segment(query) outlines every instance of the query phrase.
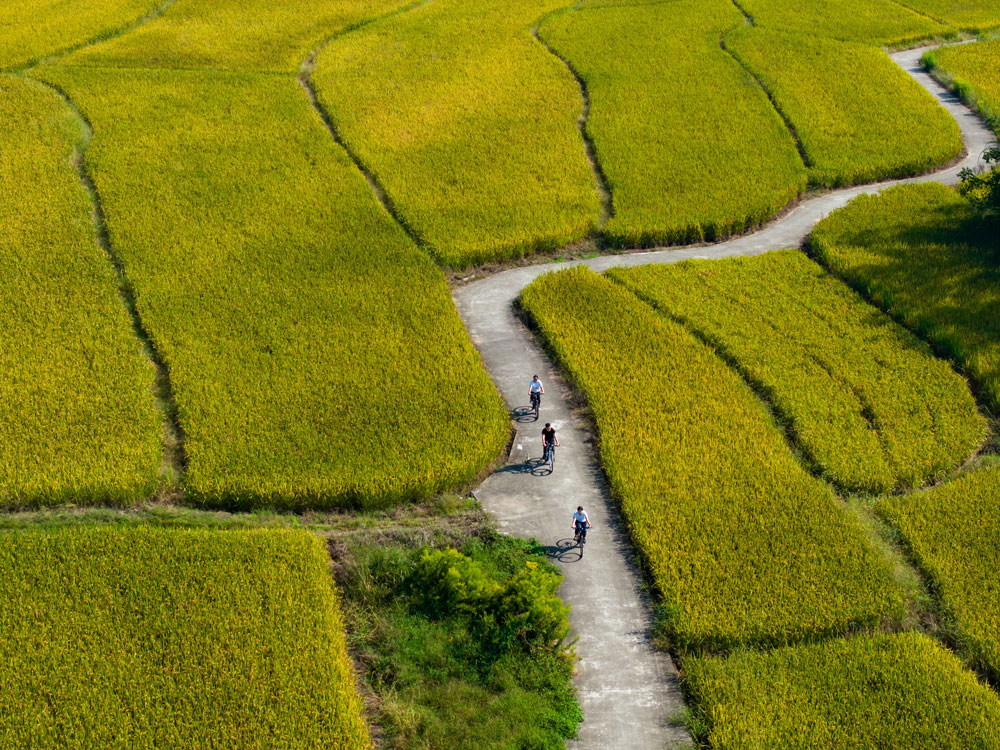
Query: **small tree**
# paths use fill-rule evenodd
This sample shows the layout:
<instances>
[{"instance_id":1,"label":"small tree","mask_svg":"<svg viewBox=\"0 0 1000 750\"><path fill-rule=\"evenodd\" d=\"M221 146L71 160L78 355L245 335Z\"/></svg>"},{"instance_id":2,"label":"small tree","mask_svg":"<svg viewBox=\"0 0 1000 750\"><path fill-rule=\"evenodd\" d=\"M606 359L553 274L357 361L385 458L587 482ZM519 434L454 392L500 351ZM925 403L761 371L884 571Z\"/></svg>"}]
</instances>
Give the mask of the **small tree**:
<instances>
[{"instance_id":1,"label":"small tree","mask_svg":"<svg viewBox=\"0 0 1000 750\"><path fill-rule=\"evenodd\" d=\"M984 152L983 159L987 164L987 168L982 170L974 170L966 167L961 170L959 190L986 219L994 221L1000 220L1000 146L992 146Z\"/></svg>"}]
</instances>

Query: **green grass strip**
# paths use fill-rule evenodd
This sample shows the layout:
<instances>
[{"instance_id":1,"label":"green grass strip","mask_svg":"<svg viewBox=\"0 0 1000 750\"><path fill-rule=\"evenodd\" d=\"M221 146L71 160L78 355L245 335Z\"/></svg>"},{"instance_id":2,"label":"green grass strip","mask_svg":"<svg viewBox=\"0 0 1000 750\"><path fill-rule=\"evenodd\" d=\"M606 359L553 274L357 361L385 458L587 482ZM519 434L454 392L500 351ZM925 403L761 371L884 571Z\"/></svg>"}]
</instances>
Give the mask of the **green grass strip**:
<instances>
[{"instance_id":1,"label":"green grass strip","mask_svg":"<svg viewBox=\"0 0 1000 750\"><path fill-rule=\"evenodd\" d=\"M993 749L1000 746L1000 702L955 657L923 634L906 633L897 635L863 636L811 645L784 648L765 653L742 651L726 657L685 660L684 673L697 703L694 726L716 750L904 750L924 749L945 750Z\"/></svg>"},{"instance_id":2,"label":"green grass strip","mask_svg":"<svg viewBox=\"0 0 1000 750\"><path fill-rule=\"evenodd\" d=\"M586 84L592 107L587 127L612 194L614 215L604 229L610 240L623 246L719 239L765 221L798 196L806 184L805 169L784 124L752 77L720 47L720 35L743 22L743 17L728 0L707 0L697 3L671 3L588 8L553 16L540 27L542 38L570 62Z\"/></svg>"},{"instance_id":3,"label":"green grass strip","mask_svg":"<svg viewBox=\"0 0 1000 750\"><path fill-rule=\"evenodd\" d=\"M608 272L611 278L622 283L720 349L787 420L796 440L826 478L845 489L875 494L918 486L941 476L962 464L986 437L986 425L967 386L947 363L935 358L926 344L860 299L855 293L797 250L755 257L649 266Z\"/></svg>"},{"instance_id":4,"label":"green grass strip","mask_svg":"<svg viewBox=\"0 0 1000 750\"><path fill-rule=\"evenodd\" d=\"M726 37L726 46L753 70L790 123L801 141L812 184L830 187L902 177L921 173L943 164L962 153L963 145L958 124L919 83L898 67L882 50L866 45L834 41L803 34L791 34L746 27Z\"/></svg>"},{"instance_id":5,"label":"green grass strip","mask_svg":"<svg viewBox=\"0 0 1000 750\"><path fill-rule=\"evenodd\" d=\"M929 491L906 497L882 499L877 507L901 533L921 568L929 577L957 631L958 640L968 653L974 665L990 674L994 680L1000 681L1000 583L996 577L1000 566L1000 466L995 466L968 474L955 481Z\"/></svg>"},{"instance_id":6,"label":"green grass strip","mask_svg":"<svg viewBox=\"0 0 1000 750\"><path fill-rule=\"evenodd\" d=\"M110 237L136 290L140 312L170 369L188 457L187 493L197 501L215 506L302 508L384 504L427 495L470 480L498 455L510 429L506 411L459 319L442 275L382 208L346 154L334 142L293 77L250 74L46 67L38 74L66 89L93 123L96 134L86 160L105 207Z\"/></svg>"},{"instance_id":7,"label":"green grass strip","mask_svg":"<svg viewBox=\"0 0 1000 750\"><path fill-rule=\"evenodd\" d=\"M1000 278L996 263L996 239L973 215L968 203L952 189L937 184L904 185L875 196L863 196L818 224L810 239L813 250L825 265L862 291L870 299L950 356L976 381L986 402L994 409L1000 409Z\"/></svg>"},{"instance_id":8,"label":"green grass strip","mask_svg":"<svg viewBox=\"0 0 1000 750\"><path fill-rule=\"evenodd\" d=\"M541 277L523 292L521 300L574 383L584 392L597 422L603 465L635 539L662 594L671 635L676 645L724 648L750 643L784 643L899 618L902 596L884 559L870 546L856 520L846 514L826 485L809 475L793 456L766 409L739 376L681 326L664 318L623 288L581 267Z\"/></svg>"},{"instance_id":9,"label":"green grass strip","mask_svg":"<svg viewBox=\"0 0 1000 750\"><path fill-rule=\"evenodd\" d=\"M41 749L70 747L144 750L163 747L324 748L359 750L370 744L344 643L341 616L323 543L307 533L287 530L221 532L141 528L125 529L98 528L0 534L0 679L0 746Z\"/></svg>"},{"instance_id":10,"label":"green grass strip","mask_svg":"<svg viewBox=\"0 0 1000 750\"><path fill-rule=\"evenodd\" d=\"M118 281L110 259L96 241L91 201L72 162L83 133L58 96L35 82L6 77L0 78L0 216L0 279L4 280L0 303L0 398L6 417L0 420L0 505L43 504L71 501L130 504L155 491L163 452L161 419L152 393L154 370L143 352L118 293Z\"/></svg>"}]
</instances>

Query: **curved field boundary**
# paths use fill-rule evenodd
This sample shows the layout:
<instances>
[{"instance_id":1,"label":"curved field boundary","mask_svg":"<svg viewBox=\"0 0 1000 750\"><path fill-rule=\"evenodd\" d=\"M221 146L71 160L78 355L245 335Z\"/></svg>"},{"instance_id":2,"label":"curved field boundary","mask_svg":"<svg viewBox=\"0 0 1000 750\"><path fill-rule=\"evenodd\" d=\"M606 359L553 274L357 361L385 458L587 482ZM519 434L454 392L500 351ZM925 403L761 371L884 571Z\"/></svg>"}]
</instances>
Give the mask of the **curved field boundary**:
<instances>
[{"instance_id":1,"label":"curved field boundary","mask_svg":"<svg viewBox=\"0 0 1000 750\"><path fill-rule=\"evenodd\" d=\"M967 154L957 163L936 173L834 191L804 201L784 216L756 233L713 245L661 250L515 268L455 289L453 295L460 314L491 375L512 410L528 406L527 386L532 374L539 374L547 387L540 420L522 422L515 418L517 433L508 463L480 486L475 493L508 534L535 537L554 548L554 557L564 564L563 598L573 606L570 618L578 640L579 669L576 683L585 718L575 748L636 748L689 746L687 732L668 721L683 705L676 671L666 654L656 651L652 644L653 613L635 562L635 554L607 488L587 430L574 416L574 404L555 367L516 314L512 304L522 289L540 274L580 263L600 272L612 267L758 254L800 245L817 222L858 195L876 193L895 185L910 182L956 183L961 168L980 164L980 155L995 138L979 117L921 68L922 48L892 54L892 59L931 93L959 124ZM574 551L558 550L571 538L571 515L577 504L586 506L595 528L583 560ZM541 453L540 432L543 422L552 422L560 434L556 472L552 476L534 465Z\"/></svg>"}]
</instances>

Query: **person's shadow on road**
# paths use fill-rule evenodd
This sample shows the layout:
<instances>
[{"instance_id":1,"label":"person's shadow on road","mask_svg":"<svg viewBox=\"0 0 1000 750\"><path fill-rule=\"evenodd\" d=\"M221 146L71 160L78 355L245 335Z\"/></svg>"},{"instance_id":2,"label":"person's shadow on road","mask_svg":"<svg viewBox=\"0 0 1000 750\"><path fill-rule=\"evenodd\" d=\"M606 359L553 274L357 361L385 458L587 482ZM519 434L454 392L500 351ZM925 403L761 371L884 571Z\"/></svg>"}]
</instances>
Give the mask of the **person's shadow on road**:
<instances>
[{"instance_id":1,"label":"person's shadow on road","mask_svg":"<svg viewBox=\"0 0 1000 750\"><path fill-rule=\"evenodd\" d=\"M511 410L510 415L511 419L519 423L529 423L538 421L539 417L535 413L533 409L529 406L521 406Z\"/></svg>"},{"instance_id":2,"label":"person's shadow on road","mask_svg":"<svg viewBox=\"0 0 1000 750\"><path fill-rule=\"evenodd\" d=\"M564 563L571 563L576 562L582 559L583 553L581 548L577 546L575 540L567 538L556 542L555 546L543 546L542 548L547 556L554 561Z\"/></svg>"},{"instance_id":3,"label":"person's shadow on road","mask_svg":"<svg viewBox=\"0 0 1000 750\"><path fill-rule=\"evenodd\" d=\"M537 476L546 476L554 473L549 469L549 465L544 459L538 458L531 458L519 464L510 464L499 469L496 473L513 473Z\"/></svg>"}]
</instances>

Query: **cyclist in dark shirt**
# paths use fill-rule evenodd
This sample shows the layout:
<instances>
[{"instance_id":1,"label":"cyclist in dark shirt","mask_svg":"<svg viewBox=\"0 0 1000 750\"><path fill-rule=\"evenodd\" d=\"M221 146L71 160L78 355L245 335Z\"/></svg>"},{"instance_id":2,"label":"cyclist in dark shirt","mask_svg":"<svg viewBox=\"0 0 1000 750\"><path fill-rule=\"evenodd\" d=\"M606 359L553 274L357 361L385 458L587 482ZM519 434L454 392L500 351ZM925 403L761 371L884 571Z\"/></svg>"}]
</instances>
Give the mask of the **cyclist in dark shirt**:
<instances>
[{"instance_id":1,"label":"cyclist in dark shirt","mask_svg":"<svg viewBox=\"0 0 1000 750\"><path fill-rule=\"evenodd\" d=\"M546 423L542 431L543 453L542 459L546 458L548 446L551 444L557 447L560 445L555 430L550 423Z\"/></svg>"}]
</instances>

